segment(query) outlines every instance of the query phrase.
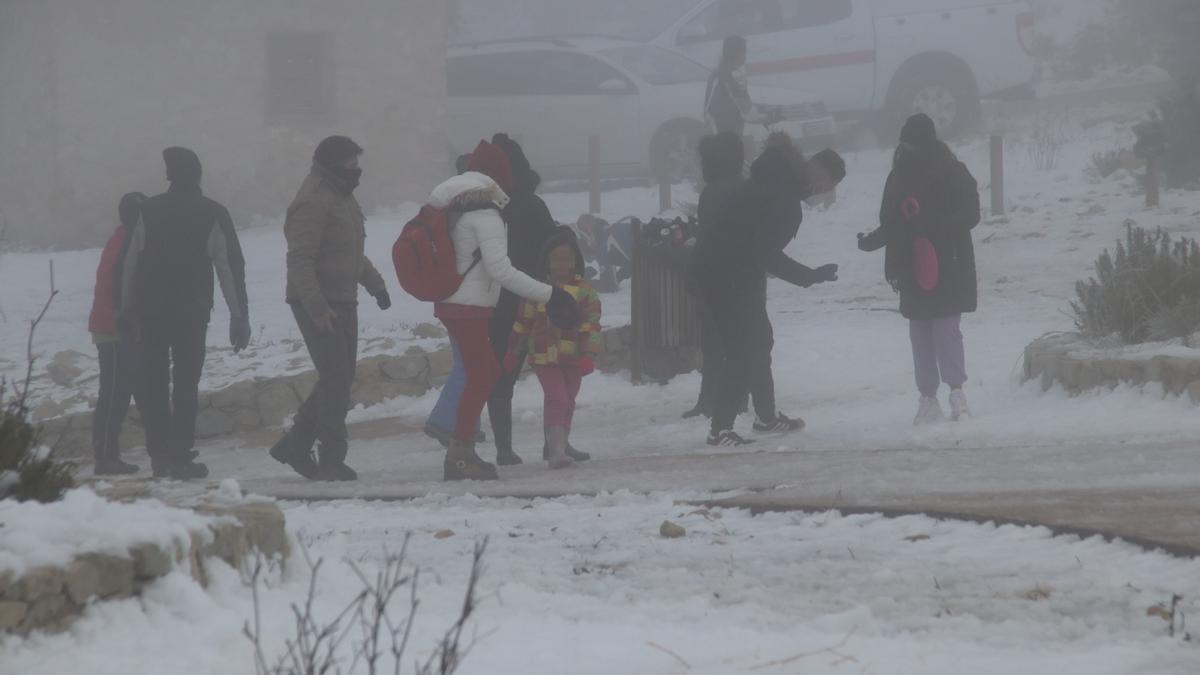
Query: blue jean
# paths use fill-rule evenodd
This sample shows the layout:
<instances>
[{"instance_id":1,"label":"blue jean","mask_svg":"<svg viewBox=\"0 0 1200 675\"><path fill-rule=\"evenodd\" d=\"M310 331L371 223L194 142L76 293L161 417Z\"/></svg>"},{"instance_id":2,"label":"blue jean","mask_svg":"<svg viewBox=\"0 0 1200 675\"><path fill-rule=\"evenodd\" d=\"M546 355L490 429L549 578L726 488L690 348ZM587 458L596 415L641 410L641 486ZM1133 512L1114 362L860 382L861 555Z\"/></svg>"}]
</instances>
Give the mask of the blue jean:
<instances>
[{"instance_id":1,"label":"blue jean","mask_svg":"<svg viewBox=\"0 0 1200 675\"><path fill-rule=\"evenodd\" d=\"M452 433L455 428L459 401L466 385L466 371L459 350L457 342L451 337L450 342L452 350L453 364L451 372L439 395L437 402L426 423L446 433Z\"/></svg>"}]
</instances>

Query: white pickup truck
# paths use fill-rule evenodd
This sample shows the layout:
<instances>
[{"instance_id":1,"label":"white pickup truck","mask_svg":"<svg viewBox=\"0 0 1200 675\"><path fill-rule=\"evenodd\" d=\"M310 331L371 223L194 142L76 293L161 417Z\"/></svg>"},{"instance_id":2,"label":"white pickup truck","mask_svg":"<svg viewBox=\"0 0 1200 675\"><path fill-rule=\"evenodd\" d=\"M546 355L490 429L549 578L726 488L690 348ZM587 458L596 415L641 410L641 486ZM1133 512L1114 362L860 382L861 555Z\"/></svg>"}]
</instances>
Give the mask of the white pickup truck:
<instances>
[{"instance_id":1,"label":"white pickup truck","mask_svg":"<svg viewBox=\"0 0 1200 675\"><path fill-rule=\"evenodd\" d=\"M978 116L981 98L1031 97L1038 67L1030 53L1035 17L1027 3L1007 0L702 0L654 41L657 45L678 51L711 67L719 61L723 38L740 34L748 39L751 94L755 84L803 89L821 100L842 120L875 123L883 134L894 134L907 116L917 111L929 114L946 135L960 131Z\"/></svg>"}]
</instances>

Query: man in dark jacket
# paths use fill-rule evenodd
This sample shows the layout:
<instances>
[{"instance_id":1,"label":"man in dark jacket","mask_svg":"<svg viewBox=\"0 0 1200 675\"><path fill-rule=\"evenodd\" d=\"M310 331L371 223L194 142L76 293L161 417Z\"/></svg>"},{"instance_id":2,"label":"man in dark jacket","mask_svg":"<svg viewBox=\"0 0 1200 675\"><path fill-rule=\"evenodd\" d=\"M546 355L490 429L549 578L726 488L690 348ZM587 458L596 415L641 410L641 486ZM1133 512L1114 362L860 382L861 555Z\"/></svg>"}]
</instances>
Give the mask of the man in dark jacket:
<instances>
[{"instance_id":1,"label":"man in dark jacket","mask_svg":"<svg viewBox=\"0 0 1200 675\"><path fill-rule=\"evenodd\" d=\"M698 249L704 248L727 210L732 207L734 200L744 181L745 150L742 138L732 131L702 138L699 147L702 175L705 185L700 195L697 212L698 226L696 237ZM716 407L717 394L720 390L719 379L724 368L726 357L721 339L721 331L715 315L701 302L701 325L702 376L700 393L695 407L682 415L686 419L702 416L711 417ZM744 402L739 405L739 411L745 407Z\"/></svg>"},{"instance_id":2,"label":"man in dark jacket","mask_svg":"<svg viewBox=\"0 0 1200 675\"><path fill-rule=\"evenodd\" d=\"M541 178L533 169L519 144L504 133L497 133L491 142L503 150L509 161L513 176L513 186L509 193L510 201L501 213L507 229L508 255L514 267L526 274L536 276L539 256L544 246L554 233L557 225L544 201L536 194ZM497 382L487 403L499 465L514 465L523 463L512 447L512 400L516 383L524 360L522 356L515 371L504 373ZM520 298L504 289L490 323L490 339L498 361L502 362L506 356L509 338L519 309ZM573 459L582 461L591 458L569 446L568 453Z\"/></svg>"},{"instance_id":3,"label":"man in dark jacket","mask_svg":"<svg viewBox=\"0 0 1200 675\"><path fill-rule=\"evenodd\" d=\"M731 36L725 39L720 63L709 79L705 94L704 113L712 128L718 133L727 132L742 136L747 117L753 109L746 82L745 66L747 57L747 43L745 38L740 36Z\"/></svg>"},{"instance_id":4,"label":"man in dark jacket","mask_svg":"<svg viewBox=\"0 0 1200 675\"><path fill-rule=\"evenodd\" d=\"M346 481L357 480L357 473L345 463L348 452L348 433L345 421L351 402L351 391L357 364L358 319L357 298L360 284L372 295L381 311L390 308L391 300L382 277L365 255L365 216L353 194L363 174L358 161L364 150L350 138L335 135L323 140L315 150L312 168L287 211L284 231L287 242L287 298L320 379L295 416L293 427L270 451L271 456L310 480ZM312 458L312 447L320 441L319 461Z\"/></svg>"},{"instance_id":5,"label":"man in dark jacket","mask_svg":"<svg viewBox=\"0 0 1200 675\"><path fill-rule=\"evenodd\" d=\"M214 275L231 314L230 340L236 352L248 346L250 331L243 255L229 212L220 204L204 196L201 189L202 166L198 157L192 150L172 146L163 152L169 186L168 191L142 203L142 218L127 239L123 260L119 320L124 330L139 341L144 391L144 422L147 446L155 476L186 479L207 477L207 466L194 460L194 436L198 405L198 389L205 358L207 329L213 305Z\"/></svg>"},{"instance_id":6,"label":"man in dark jacket","mask_svg":"<svg viewBox=\"0 0 1200 675\"><path fill-rule=\"evenodd\" d=\"M837 265L826 265L814 270L788 257L783 251L795 236L802 221L802 201L813 192L804 158L785 134L776 134L769 139L766 149L751 167L750 179L738 189L730 206L719 216L710 235L698 245L693 260L693 275L708 307L717 321L726 358L708 441L709 445L734 446L750 443L733 431L733 424L752 381L756 384L756 407L763 405L756 426L773 432L782 424L791 429L795 422L776 412L768 419L763 418L774 410L774 383L769 378L773 337L766 308L766 279L768 274L803 288L837 279Z\"/></svg>"}]
</instances>

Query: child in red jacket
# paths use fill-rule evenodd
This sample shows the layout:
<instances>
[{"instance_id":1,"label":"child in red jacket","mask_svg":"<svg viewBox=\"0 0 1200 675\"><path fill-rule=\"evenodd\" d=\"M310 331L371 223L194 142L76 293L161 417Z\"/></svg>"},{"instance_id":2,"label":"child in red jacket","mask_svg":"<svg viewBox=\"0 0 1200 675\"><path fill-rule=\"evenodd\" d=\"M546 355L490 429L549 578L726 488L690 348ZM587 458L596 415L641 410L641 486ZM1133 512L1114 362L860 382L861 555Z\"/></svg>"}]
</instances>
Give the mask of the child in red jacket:
<instances>
[{"instance_id":1,"label":"child in red jacket","mask_svg":"<svg viewBox=\"0 0 1200 675\"><path fill-rule=\"evenodd\" d=\"M136 355L132 336L120 335L117 324L117 302L121 261L127 237L139 220L141 204L147 197L140 193L131 193L122 197L119 206L120 223L103 250L97 273L94 300L89 320L89 330L98 349L100 368L100 389L92 427L93 449L95 461L95 475L125 475L139 472L139 466L121 461L119 454L119 437L137 381Z\"/></svg>"},{"instance_id":2,"label":"child in red jacket","mask_svg":"<svg viewBox=\"0 0 1200 675\"><path fill-rule=\"evenodd\" d=\"M505 371L511 372L517 368L521 354L528 345L528 361L541 383L544 394L544 422L546 442L545 456L551 469L567 468L590 457L571 448L568 441L582 378L594 371L594 358L599 354L603 344L600 328L601 304L598 293L583 277L583 257L573 232L560 228L559 232L548 241L541 255L539 268L546 282L562 289L573 297L579 305L582 322L577 328L565 330L557 328L548 318L544 304L524 301L520 307L504 362Z\"/></svg>"}]
</instances>

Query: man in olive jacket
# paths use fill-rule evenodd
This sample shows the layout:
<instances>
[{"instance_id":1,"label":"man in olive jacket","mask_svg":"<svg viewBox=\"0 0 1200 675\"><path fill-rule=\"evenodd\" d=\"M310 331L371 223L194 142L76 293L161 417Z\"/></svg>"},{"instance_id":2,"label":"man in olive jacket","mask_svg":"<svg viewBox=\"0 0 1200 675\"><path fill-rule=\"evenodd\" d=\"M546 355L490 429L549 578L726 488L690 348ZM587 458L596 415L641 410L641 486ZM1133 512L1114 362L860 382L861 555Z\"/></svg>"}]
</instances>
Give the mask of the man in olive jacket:
<instances>
[{"instance_id":1,"label":"man in olive jacket","mask_svg":"<svg viewBox=\"0 0 1200 675\"><path fill-rule=\"evenodd\" d=\"M348 448L348 434L345 422L356 367L358 330L357 306L358 286L363 286L384 311L392 304L382 277L365 255L365 216L353 193L363 173L358 161L364 150L348 137L334 135L322 141L315 150L313 167L289 208L284 226L287 243L287 297L320 379L297 412L292 429L270 450L271 456L306 478L317 480L355 481L357 474L345 464ZM312 457L312 450L315 443L320 442L319 460Z\"/></svg>"}]
</instances>

